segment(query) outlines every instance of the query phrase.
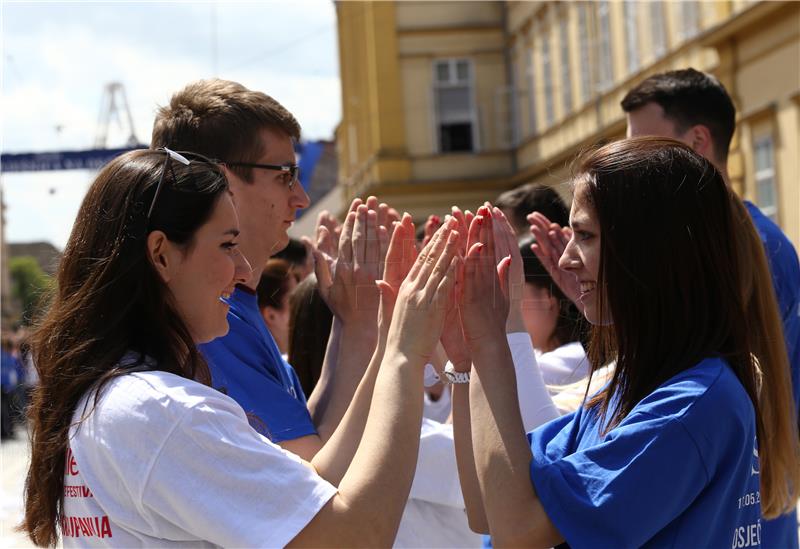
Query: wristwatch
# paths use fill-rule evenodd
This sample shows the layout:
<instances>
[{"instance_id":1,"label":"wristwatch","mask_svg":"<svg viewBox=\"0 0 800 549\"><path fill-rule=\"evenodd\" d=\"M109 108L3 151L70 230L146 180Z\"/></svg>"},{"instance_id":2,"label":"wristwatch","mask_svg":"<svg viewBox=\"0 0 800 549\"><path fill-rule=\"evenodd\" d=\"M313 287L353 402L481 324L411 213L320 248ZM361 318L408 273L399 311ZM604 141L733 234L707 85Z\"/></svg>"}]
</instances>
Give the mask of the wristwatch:
<instances>
[{"instance_id":1,"label":"wristwatch","mask_svg":"<svg viewBox=\"0 0 800 549\"><path fill-rule=\"evenodd\" d=\"M456 371L452 363L448 362L443 371L443 380L451 384L464 384L469 383L470 379L470 372L462 372Z\"/></svg>"}]
</instances>

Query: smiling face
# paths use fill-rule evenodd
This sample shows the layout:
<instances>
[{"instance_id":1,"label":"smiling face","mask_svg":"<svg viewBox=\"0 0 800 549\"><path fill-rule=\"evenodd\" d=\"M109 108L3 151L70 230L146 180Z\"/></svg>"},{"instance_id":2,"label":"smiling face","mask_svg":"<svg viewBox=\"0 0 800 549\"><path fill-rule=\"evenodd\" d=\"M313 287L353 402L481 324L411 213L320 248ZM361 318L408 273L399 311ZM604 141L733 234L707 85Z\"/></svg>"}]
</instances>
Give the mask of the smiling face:
<instances>
[{"instance_id":1,"label":"smiling face","mask_svg":"<svg viewBox=\"0 0 800 549\"><path fill-rule=\"evenodd\" d=\"M177 311L183 318L195 343L203 343L226 334L228 330L227 314L229 306L221 300L233 292L235 284L244 282L249 279L251 272L250 266L238 249L237 238L239 231L237 216L230 196L226 193L219 198L208 221L197 230L190 245L184 249L168 243L170 262L166 283L173 297Z\"/></svg>"},{"instance_id":2,"label":"smiling face","mask_svg":"<svg viewBox=\"0 0 800 549\"><path fill-rule=\"evenodd\" d=\"M241 225L241 250L255 268L254 275L248 284L255 288L261 272L260 268L270 256L285 248L289 241L288 230L295 218L297 210L308 206L311 201L298 181L290 187L290 179L285 172L253 167L251 181L245 181L231 171L227 172L230 188L233 194ZM293 165L296 161L293 143L288 135L279 131L263 130L260 135L262 146L262 153L252 163L278 165Z\"/></svg>"},{"instance_id":3,"label":"smiling face","mask_svg":"<svg viewBox=\"0 0 800 549\"><path fill-rule=\"evenodd\" d=\"M601 313L601 294L602 288L598 287L601 251L601 230L595 209L589 200L587 183L581 183L576 186L574 198L570 214L570 223L573 233L559 262L559 267L572 273L576 276L580 284L580 293L579 303L583 310L584 315L589 322L596 325L604 325L611 324L611 318L606 306ZM603 298L602 302L607 303L607 299Z\"/></svg>"}]
</instances>

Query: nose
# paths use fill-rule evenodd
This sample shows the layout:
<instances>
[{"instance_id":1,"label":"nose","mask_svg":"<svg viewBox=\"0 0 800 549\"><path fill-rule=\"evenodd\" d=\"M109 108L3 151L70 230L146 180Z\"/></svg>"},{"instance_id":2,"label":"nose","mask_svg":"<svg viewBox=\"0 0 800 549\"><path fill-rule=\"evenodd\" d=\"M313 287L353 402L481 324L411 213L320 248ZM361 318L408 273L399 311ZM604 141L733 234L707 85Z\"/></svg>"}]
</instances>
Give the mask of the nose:
<instances>
[{"instance_id":1,"label":"nose","mask_svg":"<svg viewBox=\"0 0 800 549\"><path fill-rule=\"evenodd\" d=\"M310 198L307 194L299 180L294 185L292 190L293 192L294 204L296 208L301 209L307 208L310 204Z\"/></svg>"},{"instance_id":2,"label":"nose","mask_svg":"<svg viewBox=\"0 0 800 549\"><path fill-rule=\"evenodd\" d=\"M577 253L574 234L573 234L559 259L558 264L559 268L563 270L572 271L578 269L581 265L581 260Z\"/></svg>"},{"instance_id":3,"label":"nose","mask_svg":"<svg viewBox=\"0 0 800 549\"><path fill-rule=\"evenodd\" d=\"M237 252L233 256L235 269L234 274L234 281L238 284L244 284L248 282L252 275L252 267L244 255L237 248Z\"/></svg>"}]
</instances>

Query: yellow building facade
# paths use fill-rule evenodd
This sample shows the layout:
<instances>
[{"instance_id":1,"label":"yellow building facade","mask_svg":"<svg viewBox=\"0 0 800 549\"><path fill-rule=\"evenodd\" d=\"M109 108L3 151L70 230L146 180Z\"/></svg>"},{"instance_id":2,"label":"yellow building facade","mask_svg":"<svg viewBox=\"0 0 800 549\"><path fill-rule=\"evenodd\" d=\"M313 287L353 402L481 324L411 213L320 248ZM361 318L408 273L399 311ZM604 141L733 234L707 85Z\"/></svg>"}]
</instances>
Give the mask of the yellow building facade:
<instances>
[{"instance_id":1,"label":"yellow building facade","mask_svg":"<svg viewBox=\"0 0 800 549\"><path fill-rule=\"evenodd\" d=\"M740 116L730 161L732 185L775 219L798 247L800 240L800 2L698 1L645 2L621 0L585 2L337 2L342 94L342 120L337 132L341 202L371 193L420 219L430 213L445 214L453 203L470 209L514 186L532 181L551 185L568 198L569 164L582 149L624 136L625 118L619 104L626 91L650 74L690 66L716 74L731 93Z\"/></svg>"}]
</instances>

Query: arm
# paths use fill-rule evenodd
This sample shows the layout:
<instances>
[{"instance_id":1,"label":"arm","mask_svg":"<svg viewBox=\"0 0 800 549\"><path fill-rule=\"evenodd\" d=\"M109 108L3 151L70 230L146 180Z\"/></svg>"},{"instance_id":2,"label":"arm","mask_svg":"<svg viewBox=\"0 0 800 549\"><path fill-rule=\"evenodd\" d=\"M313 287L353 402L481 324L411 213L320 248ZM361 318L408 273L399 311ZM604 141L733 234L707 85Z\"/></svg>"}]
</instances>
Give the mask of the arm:
<instances>
[{"instance_id":1,"label":"arm","mask_svg":"<svg viewBox=\"0 0 800 549\"><path fill-rule=\"evenodd\" d=\"M393 301L387 297L382 299L379 315L380 334L377 345L365 374L358 386L351 404L348 408L341 423L329 440L316 456L313 462L319 474L334 485L338 485L349 466L361 439L370 409L376 379L385 351L393 305ZM416 255L414 249L408 250L409 243L413 247L413 240L407 240L409 234L413 239L414 229L410 216L405 216L393 235L386 261L385 281L397 292L403 280L411 268Z\"/></svg>"},{"instance_id":2,"label":"arm","mask_svg":"<svg viewBox=\"0 0 800 549\"><path fill-rule=\"evenodd\" d=\"M462 314L463 329L473 360L473 376L469 389L471 430L475 466L489 528L497 545L551 547L563 540L550 521L537 497L530 479L529 467L532 455L526 439L516 395L516 382L511 353L502 329L509 307L507 295L502 290L508 287L508 268L495 268L495 245L492 227L493 221L489 208L483 207L470 229L470 247L465 263Z\"/></svg>"},{"instance_id":3,"label":"arm","mask_svg":"<svg viewBox=\"0 0 800 549\"><path fill-rule=\"evenodd\" d=\"M455 241L446 225L422 252L400 289L387 338L386 353L377 375L370 413L356 453L339 486L339 493L330 500L292 542L292 546L348 545L389 546L393 541L412 481L419 441L419 429L421 424L423 367L439 336L444 319L445 308L441 301L452 293L457 263ZM381 296L390 299L393 292L389 285L381 282ZM398 443L386 444L387 439ZM314 464L320 470L316 458ZM368 521L369 528L362 527Z\"/></svg>"},{"instance_id":4,"label":"arm","mask_svg":"<svg viewBox=\"0 0 800 549\"><path fill-rule=\"evenodd\" d=\"M378 293L374 281L379 278L381 247L385 248L386 232L377 226L377 212L360 203L358 199L353 202L342 231L335 273L330 283L320 283L322 293L335 316L334 325L320 380L309 400L309 408L323 444L329 439L344 415L365 372L376 345L378 336L377 323ZM330 275L322 273L322 280L330 280Z\"/></svg>"}]
</instances>

